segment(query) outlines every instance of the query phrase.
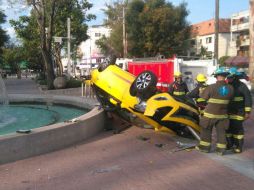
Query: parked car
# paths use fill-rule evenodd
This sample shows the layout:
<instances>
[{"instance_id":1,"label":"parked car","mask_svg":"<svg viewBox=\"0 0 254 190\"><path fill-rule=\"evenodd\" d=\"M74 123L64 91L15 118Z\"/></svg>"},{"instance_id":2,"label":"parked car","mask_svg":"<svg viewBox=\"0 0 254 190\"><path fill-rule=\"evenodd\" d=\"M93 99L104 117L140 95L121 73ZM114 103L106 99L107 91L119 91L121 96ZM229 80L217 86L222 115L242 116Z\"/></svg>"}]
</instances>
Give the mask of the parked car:
<instances>
[{"instance_id":1,"label":"parked car","mask_svg":"<svg viewBox=\"0 0 254 190\"><path fill-rule=\"evenodd\" d=\"M150 125L159 130L163 128L168 130L168 132L182 136L193 136L199 139L200 128L198 124L199 116L198 110L194 103L191 99L178 99L166 93L159 93L156 87L157 80L157 76L150 71L144 71L136 77L132 74L122 69L115 65L111 65L107 63L103 63L96 69L91 72L91 83L97 97L103 108L108 111L118 112L135 115Z\"/></svg>"}]
</instances>

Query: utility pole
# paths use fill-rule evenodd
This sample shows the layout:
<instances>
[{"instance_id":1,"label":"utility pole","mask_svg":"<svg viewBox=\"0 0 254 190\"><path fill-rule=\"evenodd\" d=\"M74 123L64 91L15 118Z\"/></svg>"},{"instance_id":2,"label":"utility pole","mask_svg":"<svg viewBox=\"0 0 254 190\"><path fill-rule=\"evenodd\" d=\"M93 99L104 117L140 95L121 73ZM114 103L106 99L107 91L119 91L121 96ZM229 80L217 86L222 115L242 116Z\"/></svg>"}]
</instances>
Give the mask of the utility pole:
<instances>
[{"instance_id":1,"label":"utility pole","mask_svg":"<svg viewBox=\"0 0 254 190\"><path fill-rule=\"evenodd\" d=\"M126 34L125 19L125 6L123 3L123 58L126 58L127 56L127 45Z\"/></svg>"},{"instance_id":2,"label":"utility pole","mask_svg":"<svg viewBox=\"0 0 254 190\"><path fill-rule=\"evenodd\" d=\"M67 18L67 43L68 41L67 46L67 60L68 58L67 67L67 72L70 76L71 72L71 65L70 50L71 35L70 32L70 18Z\"/></svg>"},{"instance_id":3,"label":"utility pole","mask_svg":"<svg viewBox=\"0 0 254 190\"><path fill-rule=\"evenodd\" d=\"M249 19L250 17L249 26L250 43L249 50L249 73L250 79L252 83L252 88L254 85L253 86L254 80L254 27L253 29L254 25L254 0L250 0L249 3L249 14L250 12Z\"/></svg>"},{"instance_id":4,"label":"utility pole","mask_svg":"<svg viewBox=\"0 0 254 190\"><path fill-rule=\"evenodd\" d=\"M219 0L214 0L216 1L215 4L215 34L214 49L214 56L215 66L219 65L218 64L218 53L219 37Z\"/></svg>"}]
</instances>

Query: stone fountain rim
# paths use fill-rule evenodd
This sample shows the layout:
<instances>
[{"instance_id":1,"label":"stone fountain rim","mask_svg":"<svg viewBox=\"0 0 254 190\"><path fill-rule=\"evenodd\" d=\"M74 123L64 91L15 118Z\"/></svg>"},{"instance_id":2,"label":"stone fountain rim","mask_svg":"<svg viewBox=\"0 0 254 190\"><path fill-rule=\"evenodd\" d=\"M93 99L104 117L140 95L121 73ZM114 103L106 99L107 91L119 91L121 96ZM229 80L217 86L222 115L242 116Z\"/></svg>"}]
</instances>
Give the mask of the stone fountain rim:
<instances>
[{"instance_id":1,"label":"stone fountain rim","mask_svg":"<svg viewBox=\"0 0 254 190\"><path fill-rule=\"evenodd\" d=\"M81 116L76 118L76 122L63 122L50 125L38 128L32 129L32 132L28 134L13 133L0 136L0 149L1 155L0 160L0 164L11 162L54 151L58 150L74 145L83 141L103 131L104 127L105 115L102 109L99 109L95 101L90 101L80 97L61 96L55 95L36 95L28 94L12 94L8 95L10 103L21 102L45 102L50 101L54 104L64 104L92 110Z\"/></svg>"}]
</instances>

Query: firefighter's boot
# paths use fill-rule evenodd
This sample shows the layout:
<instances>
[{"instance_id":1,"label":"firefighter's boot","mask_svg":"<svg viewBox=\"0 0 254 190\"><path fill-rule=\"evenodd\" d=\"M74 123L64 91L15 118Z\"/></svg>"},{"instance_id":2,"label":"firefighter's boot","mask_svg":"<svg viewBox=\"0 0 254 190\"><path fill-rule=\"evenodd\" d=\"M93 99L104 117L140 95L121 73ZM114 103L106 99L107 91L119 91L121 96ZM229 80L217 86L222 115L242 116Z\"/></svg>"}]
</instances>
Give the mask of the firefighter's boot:
<instances>
[{"instance_id":1,"label":"firefighter's boot","mask_svg":"<svg viewBox=\"0 0 254 190\"><path fill-rule=\"evenodd\" d=\"M226 144L221 144L217 143L216 148L216 153L219 155L223 156L225 154L226 148Z\"/></svg>"},{"instance_id":2,"label":"firefighter's boot","mask_svg":"<svg viewBox=\"0 0 254 190\"><path fill-rule=\"evenodd\" d=\"M234 153L241 153L242 151L244 140L245 139L235 139L235 147L233 149Z\"/></svg>"},{"instance_id":3,"label":"firefighter's boot","mask_svg":"<svg viewBox=\"0 0 254 190\"><path fill-rule=\"evenodd\" d=\"M201 152L209 153L211 148L211 143L207 142L201 140L198 146L195 147L197 151L198 150Z\"/></svg>"},{"instance_id":4,"label":"firefighter's boot","mask_svg":"<svg viewBox=\"0 0 254 190\"><path fill-rule=\"evenodd\" d=\"M226 149L229 150L231 150L232 149L234 144L234 140L233 136L231 136L227 135L226 139L227 143Z\"/></svg>"}]
</instances>

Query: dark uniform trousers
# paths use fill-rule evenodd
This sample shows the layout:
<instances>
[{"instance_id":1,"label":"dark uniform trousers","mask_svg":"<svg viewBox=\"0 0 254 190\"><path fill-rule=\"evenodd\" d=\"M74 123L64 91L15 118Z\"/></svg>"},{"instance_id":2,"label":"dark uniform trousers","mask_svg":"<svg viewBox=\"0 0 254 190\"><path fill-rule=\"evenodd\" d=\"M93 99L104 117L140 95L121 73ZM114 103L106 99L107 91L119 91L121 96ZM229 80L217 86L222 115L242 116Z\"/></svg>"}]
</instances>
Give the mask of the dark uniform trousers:
<instances>
[{"instance_id":1,"label":"dark uniform trousers","mask_svg":"<svg viewBox=\"0 0 254 190\"><path fill-rule=\"evenodd\" d=\"M225 118L226 119L222 119L212 118L202 117L200 121L201 131L201 137L200 146L199 144L200 149L205 151L208 152L210 151L212 139L211 140L211 136L213 128L214 126L216 129L217 139L217 143L216 147L217 151L221 152L220 151L225 149L226 147L226 129L228 128L229 124L229 120Z\"/></svg>"},{"instance_id":2,"label":"dark uniform trousers","mask_svg":"<svg viewBox=\"0 0 254 190\"><path fill-rule=\"evenodd\" d=\"M244 142L244 132L243 123L245 119L245 113L250 114L252 105L252 99L251 94L249 90L246 85L236 78L237 79L233 80L232 84L234 88L234 96L233 101L230 102L229 107L229 114L230 124L229 128L226 133L227 141L227 149L231 149L232 148L235 153L239 153L243 151L242 150Z\"/></svg>"},{"instance_id":3,"label":"dark uniform trousers","mask_svg":"<svg viewBox=\"0 0 254 190\"><path fill-rule=\"evenodd\" d=\"M226 131L227 145L227 149L231 149L234 145L235 146L234 150L239 153L242 152L242 148L244 143L244 134L243 121L245 120L230 119L230 126L228 130Z\"/></svg>"}]
</instances>

